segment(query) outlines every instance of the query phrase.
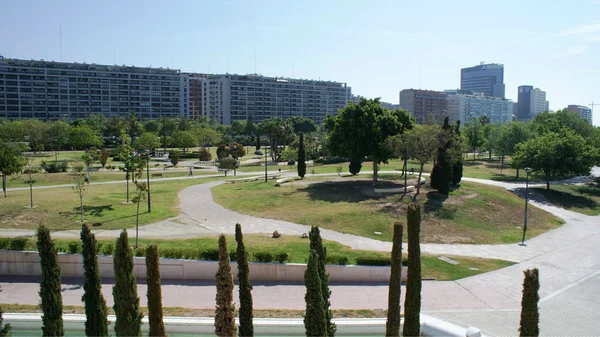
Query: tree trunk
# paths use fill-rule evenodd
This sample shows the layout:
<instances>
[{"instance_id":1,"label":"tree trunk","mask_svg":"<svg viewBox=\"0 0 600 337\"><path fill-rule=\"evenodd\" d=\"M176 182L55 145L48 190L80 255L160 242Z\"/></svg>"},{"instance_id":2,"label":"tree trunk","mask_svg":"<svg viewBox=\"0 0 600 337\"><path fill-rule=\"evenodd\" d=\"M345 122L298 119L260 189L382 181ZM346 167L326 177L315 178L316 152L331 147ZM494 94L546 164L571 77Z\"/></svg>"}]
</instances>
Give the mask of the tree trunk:
<instances>
[{"instance_id":1,"label":"tree trunk","mask_svg":"<svg viewBox=\"0 0 600 337\"><path fill-rule=\"evenodd\" d=\"M127 200L126 202L128 205L129 201L129 179L127 176L126 180L127 184L126 182L126 193L127 195L126 200Z\"/></svg>"},{"instance_id":2,"label":"tree trunk","mask_svg":"<svg viewBox=\"0 0 600 337\"><path fill-rule=\"evenodd\" d=\"M378 168L377 159L375 158L373 158L373 182L377 182L378 180Z\"/></svg>"},{"instance_id":3,"label":"tree trunk","mask_svg":"<svg viewBox=\"0 0 600 337\"><path fill-rule=\"evenodd\" d=\"M417 182L417 192L414 198L415 201L417 196L418 195L420 194L420 186L421 186L420 182L424 168L424 163L421 163L420 165L419 174Z\"/></svg>"},{"instance_id":4,"label":"tree trunk","mask_svg":"<svg viewBox=\"0 0 600 337\"><path fill-rule=\"evenodd\" d=\"M489 150L489 160L493 159L492 158L492 150Z\"/></svg>"},{"instance_id":5,"label":"tree trunk","mask_svg":"<svg viewBox=\"0 0 600 337\"><path fill-rule=\"evenodd\" d=\"M473 149L473 161L475 161L476 157L476 151L477 150Z\"/></svg>"},{"instance_id":6,"label":"tree trunk","mask_svg":"<svg viewBox=\"0 0 600 337\"><path fill-rule=\"evenodd\" d=\"M501 172L500 172L502 176L503 168L504 158L504 154L502 154L501 157Z\"/></svg>"},{"instance_id":7,"label":"tree trunk","mask_svg":"<svg viewBox=\"0 0 600 337\"><path fill-rule=\"evenodd\" d=\"M7 197L7 193L6 178L6 174L3 174L2 177L2 182L4 195L5 199Z\"/></svg>"},{"instance_id":8,"label":"tree trunk","mask_svg":"<svg viewBox=\"0 0 600 337\"><path fill-rule=\"evenodd\" d=\"M546 177L546 191L549 191L550 187L550 173L548 172L547 171L545 175Z\"/></svg>"},{"instance_id":9,"label":"tree trunk","mask_svg":"<svg viewBox=\"0 0 600 337\"><path fill-rule=\"evenodd\" d=\"M138 245L138 234L139 216L139 209L140 201L139 199L137 203L136 218L136 242L135 246L137 249Z\"/></svg>"},{"instance_id":10,"label":"tree trunk","mask_svg":"<svg viewBox=\"0 0 600 337\"><path fill-rule=\"evenodd\" d=\"M516 174L516 179L520 178L519 177L519 170L517 167Z\"/></svg>"},{"instance_id":11,"label":"tree trunk","mask_svg":"<svg viewBox=\"0 0 600 337\"><path fill-rule=\"evenodd\" d=\"M84 216L84 212L82 200L82 196L80 194L80 200L81 216L81 220L83 223Z\"/></svg>"}]
</instances>

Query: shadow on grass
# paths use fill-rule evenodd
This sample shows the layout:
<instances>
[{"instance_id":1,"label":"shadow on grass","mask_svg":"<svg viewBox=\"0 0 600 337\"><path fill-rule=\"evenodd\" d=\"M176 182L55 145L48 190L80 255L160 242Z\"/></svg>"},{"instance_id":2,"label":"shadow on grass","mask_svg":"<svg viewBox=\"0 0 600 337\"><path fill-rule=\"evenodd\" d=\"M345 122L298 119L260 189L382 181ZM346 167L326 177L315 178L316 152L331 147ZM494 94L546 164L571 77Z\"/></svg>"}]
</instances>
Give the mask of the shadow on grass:
<instances>
[{"instance_id":1,"label":"shadow on grass","mask_svg":"<svg viewBox=\"0 0 600 337\"><path fill-rule=\"evenodd\" d=\"M424 213L438 213L443 206L443 202L448 198L448 195L445 195L441 193L435 191L431 191L426 194L427 198L427 200L423 205L423 209Z\"/></svg>"},{"instance_id":2,"label":"shadow on grass","mask_svg":"<svg viewBox=\"0 0 600 337\"><path fill-rule=\"evenodd\" d=\"M542 204L553 205L567 209L575 208L582 209L596 209L600 208L600 204L594 200L586 197L566 192L551 189L547 191L543 188L530 188L529 199ZM525 195L525 188L518 188L514 191L523 198Z\"/></svg>"},{"instance_id":3,"label":"shadow on grass","mask_svg":"<svg viewBox=\"0 0 600 337\"><path fill-rule=\"evenodd\" d=\"M354 180L352 181L345 181L325 182L315 183L303 188L296 189L296 191L307 193L311 200L319 200L333 203L338 202L345 202L354 203L387 197L387 195L375 195L372 181L362 181ZM382 181L378 183L377 188L391 188L401 186L392 182Z\"/></svg>"},{"instance_id":4,"label":"shadow on grass","mask_svg":"<svg viewBox=\"0 0 600 337\"><path fill-rule=\"evenodd\" d=\"M599 187L589 186L576 186L575 189L578 192L582 194L584 194L596 197L600 197L600 189Z\"/></svg>"}]
</instances>

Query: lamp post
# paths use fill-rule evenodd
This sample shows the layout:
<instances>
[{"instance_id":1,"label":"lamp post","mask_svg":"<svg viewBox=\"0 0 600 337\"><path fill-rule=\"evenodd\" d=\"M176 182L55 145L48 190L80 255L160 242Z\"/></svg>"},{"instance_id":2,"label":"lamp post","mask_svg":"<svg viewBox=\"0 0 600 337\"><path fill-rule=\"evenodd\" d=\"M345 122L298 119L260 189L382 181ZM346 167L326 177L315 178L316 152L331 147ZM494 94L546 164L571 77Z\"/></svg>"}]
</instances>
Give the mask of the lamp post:
<instances>
[{"instance_id":1,"label":"lamp post","mask_svg":"<svg viewBox=\"0 0 600 337\"><path fill-rule=\"evenodd\" d=\"M265 151L265 181L266 183L268 179L267 174L267 148L266 146L264 147Z\"/></svg>"},{"instance_id":2,"label":"lamp post","mask_svg":"<svg viewBox=\"0 0 600 337\"><path fill-rule=\"evenodd\" d=\"M149 168L149 161L150 153L147 153L146 155L147 181L147 210L149 214L151 211L150 189Z\"/></svg>"},{"instance_id":3,"label":"lamp post","mask_svg":"<svg viewBox=\"0 0 600 337\"><path fill-rule=\"evenodd\" d=\"M407 146L408 140L406 139L403 140L404 148L404 195L408 194L407 193L407 152Z\"/></svg>"},{"instance_id":4,"label":"lamp post","mask_svg":"<svg viewBox=\"0 0 600 337\"><path fill-rule=\"evenodd\" d=\"M523 230L522 245L524 245L524 242L526 234L528 222L528 182L529 176L532 170L531 168L527 167L524 169L526 172L526 183L525 204L524 225Z\"/></svg>"}]
</instances>

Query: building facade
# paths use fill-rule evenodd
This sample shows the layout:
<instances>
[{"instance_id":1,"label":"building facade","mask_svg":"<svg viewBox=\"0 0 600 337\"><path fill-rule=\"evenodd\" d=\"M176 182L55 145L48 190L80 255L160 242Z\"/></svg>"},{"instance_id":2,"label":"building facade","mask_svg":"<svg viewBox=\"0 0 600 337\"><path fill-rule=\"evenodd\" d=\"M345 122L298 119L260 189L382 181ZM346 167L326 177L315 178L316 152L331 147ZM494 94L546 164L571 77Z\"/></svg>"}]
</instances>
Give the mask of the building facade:
<instances>
[{"instance_id":1,"label":"building facade","mask_svg":"<svg viewBox=\"0 0 600 337\"><path fill-rule=\"evenodd\" d=\"M490 123L504 123L512 121L513 101L495 97L489 97L481 95L473 95L458 93L448 93L448 113L452 121L460 121L462 125L470 121L474 118L479 119L484 116L488 117Z\"/></svg>"},{"instance_id":2,"label":"building facade","mask_svg":"<svg viewBox=\"0 0 600 337\"><path fill-rule=\"evenodd\" d=\"M546 99L546 92L529 85L518 86L518 105L517 120L522 121L528 121L534 119L537 114L549 110L549 103Z\"/></svg>"},{"instance_id":3,"label":"building facade","mask_svg":"<svg viewBox=\"0 0 600 337\"><path fill-rule=\"evenodd\" d=\"M69 121L87 117L92 113L101 113L107 117L124 115L132 111L146 119L155 119L162 116L171 117L189 116L189 76L175 69L149 68L43 61L32 61L13 59L0 59L0 119L13 120L31 118L46 120L65 119Z\"/></svg>"},{"instance_id":4,"label":"building facade","mask_svg":"<svg viewBox=\"0 0 600 337\"><path fill-rule=\"evenodd\" d=\"M441 121L447 116L449 116L448 111L447 93L427 90L405 89L399 93L399 102L400 108L409 112L415 119L418 124L422 124L429 120L432 120L436 122Z\"/></svg>"},{"instance_id":5,"label":"building facade","mask_svg":"<svg viewBox=\"0 0 600 337\"><path fill-rule=\"evenodd\" d=\"M203 92L202 115L210 119L215 119L221 123L229 125L234 120L245 120L250 113L255 122L274 117L286 118L294 116L301 116L312 119L315 123L320 124L328 114L333 115L343 108L351 98L351 88L344 83L337 82L269 77L258 75L238 75L228 74L224 75L210 75L203 80Z\"/></svg>"},{"instance_id":6,"label":"building facade","mask_svg":"<svg viewBox=\"0 0 600 337\"><path fill-rule=\"evenodd\" d=\"M484 64L483 62L479 65L461 69L461 79L460 90L467 90L477 94L482 93L486 96L490 96L502 98L505 98L505 87L503 75L504 75L504 66L501 64Z\"/></svg>"},{"instance_id":7,"label":"building facade","mask_svg":"<svg viewBox=\"0 0 600 337\"><path fill-rule=\"evenodd\" d=\"M193 119L200 119L203 115L202 104L203 106L203 86L204 80L209 75L205 74L199 74L193 73L189 75L189 117Z\"/></svg>"},{"instance_id":8,"label":"building facade","mask_svg":"<svg viewBox=\"0 0 600 337\"><path fill-rule=\"evenodd\" d=\"M582 119L585 119L591 126L592 122L592 109L586 106L576 105L567 105L567 110L578 113Z\"/></svg>"}]
</instances>

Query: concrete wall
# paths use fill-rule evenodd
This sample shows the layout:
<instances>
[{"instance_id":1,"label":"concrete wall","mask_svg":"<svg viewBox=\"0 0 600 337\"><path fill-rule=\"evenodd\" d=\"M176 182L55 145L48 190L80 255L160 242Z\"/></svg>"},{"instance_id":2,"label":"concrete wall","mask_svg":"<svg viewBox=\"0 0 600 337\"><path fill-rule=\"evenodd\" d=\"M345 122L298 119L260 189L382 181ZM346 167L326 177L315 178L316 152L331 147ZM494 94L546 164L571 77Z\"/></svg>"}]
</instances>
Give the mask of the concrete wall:
<instances>
[{"instance_id":1,"label":"concrete wall","mask_svg":"<svg viewBox=\"0 0 600 337\"><path fill-rule=\"evenodd\" d=\"M168 259L160 258L160 264L161 278L179 280L214 280L218 265L217 261L207 261L176 259ZM390 274L390 267L380 266L356 266L328 265L326 266L330 282L389 282ZM250 262L250 281L296 281L303 282L306 265L301 264L258 263ZM0 250L0 275L37 276L41 275L38 252L31 252ZM84 273L82 254L73 254L59 253L59 260L62 270L62 275L66 277L83 277ZM113 257L98 255L98 261L101 278L114 278L113 263ZM137 279L146 279L145 258L137 256L134 260L134 272ZM237 264L232 262L232 271L235 279L237 279ZM402 268L402 281L406 281L406 267Z\"/></svg>"}]
</instances>

